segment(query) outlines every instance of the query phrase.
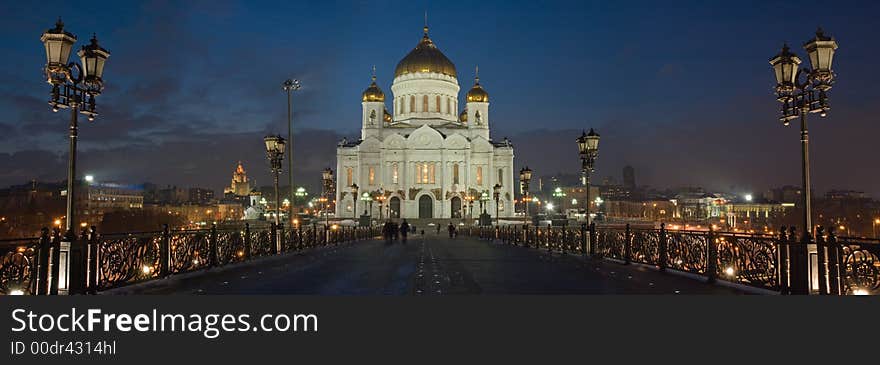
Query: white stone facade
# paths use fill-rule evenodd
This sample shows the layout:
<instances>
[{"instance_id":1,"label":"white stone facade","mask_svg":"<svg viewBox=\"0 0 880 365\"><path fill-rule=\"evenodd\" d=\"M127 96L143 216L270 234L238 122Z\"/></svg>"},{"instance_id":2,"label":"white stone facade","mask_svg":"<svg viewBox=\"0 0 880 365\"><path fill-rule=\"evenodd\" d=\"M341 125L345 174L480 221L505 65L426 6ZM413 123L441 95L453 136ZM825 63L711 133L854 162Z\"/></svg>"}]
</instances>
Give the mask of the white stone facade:
<instances>
[{"instance_id":1,"label":"white stone facade","mask_svg":"<svg viewBox=\"0 0 880 365\"><path fill-rule=\"evenodd\" d=\"M336 217L353 218L363 214L371 204L355 198L351 185L356 184L359 189L358 194L368 193L375 197L384 195L384 209L380 214L380 202L374 199L370 213L373 217L428 218L466 218L479 215L480 202L475 199L472 211L468 209L468 195L478 198L483 191L493 198L493 188L497 183L501 186L498 210L499 217L514 216L514 187L519 183L514 178L513 147L509 141L495 141L491 140L488 96L478 83L467 94L465 112L459 112L458 94L460 90L453 66L436 48L427 36L427 32L418 47L401 61L391 87L393 95L389 100L391 111L387 111L384 94L375 84L364 92L361 140L357 141L342 140L337 146ZM494 218L496 210L496 202L492 199L483 206ZM433 54L412 56L421 46L430 47ZM412 72L401 71L402 65L416 69ZM437 62L448 62L439 68Z\"/></svg>"}]
</instances>

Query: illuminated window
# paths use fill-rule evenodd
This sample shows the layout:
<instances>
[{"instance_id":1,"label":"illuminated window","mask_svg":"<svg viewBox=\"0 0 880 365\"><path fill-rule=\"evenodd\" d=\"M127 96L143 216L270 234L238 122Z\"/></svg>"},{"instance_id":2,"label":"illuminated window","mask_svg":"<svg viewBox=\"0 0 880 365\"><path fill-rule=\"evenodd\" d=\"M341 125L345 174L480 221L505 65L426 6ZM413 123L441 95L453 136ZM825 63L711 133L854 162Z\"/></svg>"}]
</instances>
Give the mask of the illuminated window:
<instances>
[{"instance_id":1,"label":"illuminated window","mask_svg":"<svg viewBox=\"0 0 880 365\"><path fill-rule=\"evenodd\" d=\"M482 186L483 184L482 168L481 166L477 166L476 169L476 183L478 186Z\"/></svg>"},{"instance_id":2,"label":"illuminated window","mask_svg":"<svg viewBox=\"0 0 880 365\"><path fill-rule=\"evenodd\" d=\"M435 108L437 113L440 113L441 111L441 98L438 94L436 97L436 106Z\"/></svg>"},{"instance_id":3,"label":"illuminated window","mask_svg":"<svg viewBox=\"0 0 880 365\"><path fill-rule=\"evenodd\" d=\"M392 165L392 183L394 184L398 184L399 179L398 170L398 166L396 163Z\"/></svg>"},{"instance_id":4,"label":"illuminated window","mask_svg":"<svg viewBox=\"0 0 880 365\"><path fill-rule=\"evenodd\" d=\"M454 164L453 167L453 182L454 184L458 184L459 182L459 166L458 164Z\"/></svg>"},{"instance_id":5,"label":"illuminated window","mask_svg":"<svg viewBox=\"0 0 880 365\"><path fill-rule=\"evenodd\" d=\"M351 186L353 183L353 169L350 167L346 167L346 182L347 180L346 186Z\"/></svg>"},{"instance_id":6,"label":"illuminated window","mask_svg":"<svg viewBox=\"0 0 880 365\"><path fill-rule=\"evenodd\" d=\"M428 101L429 100L427 95L424 95L423 98L423 103L421 111L426 112L430 111L429 110L429 106Z\"/></svg>"},{"instance_id":7,"label":"illuminated window","mask_svg":"<svg viewBox=\"0 0 880 365\"><path fill-rule=\"evenodd\" d=\"M431 163L421 163L416 165L417 171L417 183L422 184L433 184L435 181L435 164Z\"/></svg>"},{"instance_id":8,"label":"illuminated window","mask_svg":"<svg viewBox=\"0 0 880 365\"><path fill-rule=\"evenodd\" d=\"M415 102L415 97L414 95L410 97L410 101L409 110L410 113L415 112L415 106L416 100Z\"/></svg>"},{"instance_id":9,"label":"illuminated window","mask_svg":"<svg viewBox=\"0 0 880 365\"><path fill-rule=\"evenodd\" d=\"M375 183L375 168L373 167L369 167L369 183L370 185L374 185Z\"/></svg>"}]
</instances>

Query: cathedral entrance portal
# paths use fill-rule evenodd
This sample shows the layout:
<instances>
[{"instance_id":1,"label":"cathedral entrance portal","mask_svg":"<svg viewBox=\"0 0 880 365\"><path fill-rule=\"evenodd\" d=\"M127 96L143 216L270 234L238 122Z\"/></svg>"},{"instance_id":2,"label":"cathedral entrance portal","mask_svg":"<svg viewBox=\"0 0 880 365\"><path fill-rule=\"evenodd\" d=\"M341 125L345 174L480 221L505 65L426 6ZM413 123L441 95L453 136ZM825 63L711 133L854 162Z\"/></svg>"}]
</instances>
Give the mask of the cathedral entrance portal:
<instances>
[{"instance_id":1,"label":"cathedral entrance portal","mask_svg":"<svg viewBox=\"0 0 880 365\"><path fill-rule=\"evenodd\" d=\"M431 197L427 195L422 195L419 199L419 218L433 218L433 201Z\"/></svg>"},{"instance_id":2,"label":"cathedral entrance portal","mask_svg":"<svg viewBox=\"0 0 880 365\"><path fill-rule=\"evenodd\" d=\"M462 217L461 206L461 199L458 197L453 197L451 200L451 218L460 218Z\"/></svg>"},{"instance_id":3,"label":"cathedral entrance portal","mask_svg":"<svg viewBox=\"0 0 880 365\"><path fill-rule=\"evenodd\" d=\"M399 198L397 197L392 197L390 200L390 212L389 214L391 218L400 218L401 214L400 208L401 202Z\"/></svg>"}]
</instances>

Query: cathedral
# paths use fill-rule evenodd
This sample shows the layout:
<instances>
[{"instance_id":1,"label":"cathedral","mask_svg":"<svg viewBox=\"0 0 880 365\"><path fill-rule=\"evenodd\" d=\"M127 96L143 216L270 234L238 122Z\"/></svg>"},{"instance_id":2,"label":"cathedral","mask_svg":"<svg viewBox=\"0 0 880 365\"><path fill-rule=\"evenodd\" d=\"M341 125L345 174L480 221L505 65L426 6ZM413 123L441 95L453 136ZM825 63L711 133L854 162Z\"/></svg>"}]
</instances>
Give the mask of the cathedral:
<instances>
[{"instance_id":1,"label":"cathedral","mask_svg":"<svg viewBox=\"0 0 880 365\"><path fill-rule=\"evenodd\" d=\"M514 195L513 146L507 139L495 141L490 136L489 93L481 86L476 72L473 87L465 94L464 107L460 112L458 75L455 66L430 39L426 26L421 40L396 66L389 100L376 82L375 71L370 85L362 94L362 126L360 139L356 141L342 140L337 146L336 217L353 218L366 213L374 217L409 218L465 218L479 216L481 207L492 216L509 217L514 215ZM355 195L354 184L358 195L368 194L374 199L372 204ZM493 195L497 186L499 193L497 208ZM469 199L473 201L472 209L467 208ZM490 199L481 203L480 196Z\"/></svg>"}]
</instances>

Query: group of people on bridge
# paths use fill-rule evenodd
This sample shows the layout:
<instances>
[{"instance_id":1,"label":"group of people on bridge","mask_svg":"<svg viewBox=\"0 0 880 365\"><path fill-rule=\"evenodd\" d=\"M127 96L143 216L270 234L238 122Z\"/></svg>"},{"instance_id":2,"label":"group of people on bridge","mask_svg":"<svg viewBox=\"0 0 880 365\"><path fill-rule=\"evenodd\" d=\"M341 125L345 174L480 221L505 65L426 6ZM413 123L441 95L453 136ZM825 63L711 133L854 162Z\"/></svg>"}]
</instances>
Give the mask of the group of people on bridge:
<instances>
[{"instance_id":1,"label":"group of people on bridge","mask_svg":"<svg viewBox=\"0 0 880 365\"><path fill-rule=\"evenodd\" d=\"M386 241L386 244L391 244L399 238L402 238L402 243L406 243L407 239L408 233L415 232L415 227L410 225L405 218L399 225L392 220L387 220L383 227L383 235Z\"/></svg>"}]
</instances>

